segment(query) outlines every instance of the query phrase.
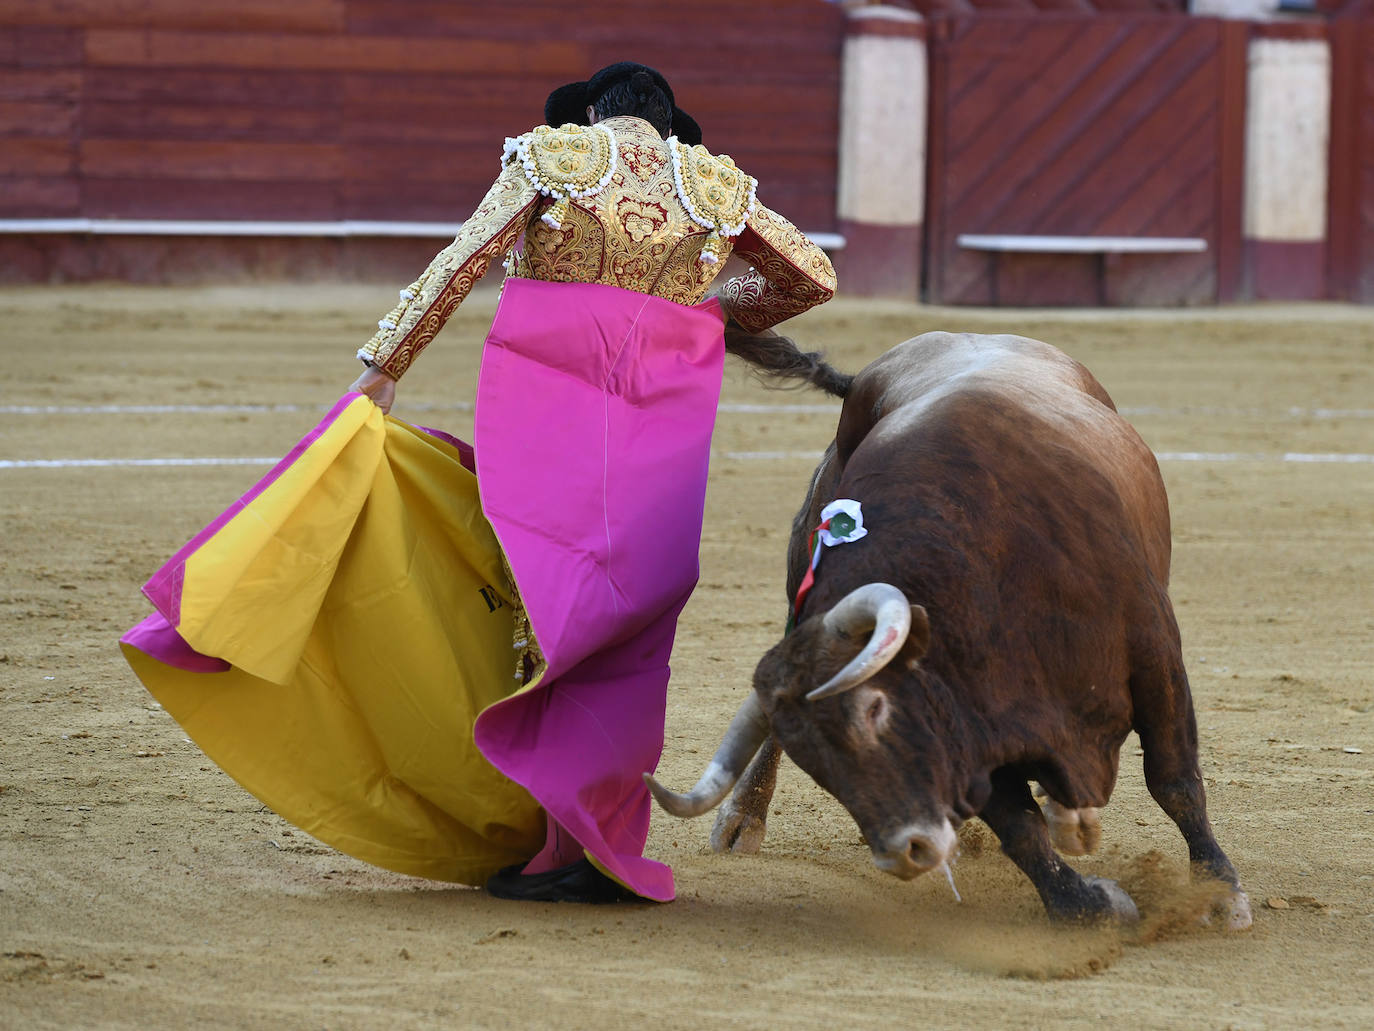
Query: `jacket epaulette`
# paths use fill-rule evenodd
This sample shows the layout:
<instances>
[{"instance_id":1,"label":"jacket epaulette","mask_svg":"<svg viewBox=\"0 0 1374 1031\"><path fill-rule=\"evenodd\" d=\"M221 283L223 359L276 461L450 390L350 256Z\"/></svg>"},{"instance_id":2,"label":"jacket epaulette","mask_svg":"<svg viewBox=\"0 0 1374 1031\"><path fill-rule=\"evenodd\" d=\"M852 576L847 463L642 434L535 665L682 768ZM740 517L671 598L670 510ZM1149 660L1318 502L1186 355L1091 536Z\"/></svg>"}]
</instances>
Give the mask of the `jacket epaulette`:
<instances>
[{"instance_id":1,"label":"jacket epaulette","mask_svg":"<svg viewBox=\"0 0 1374 1031\"><path fill-rule=\"evenodd\" d=\"M557 128L541 125L518 137L506 139L502 162L518 160L531 184L541 193L554 199L556 203L540 217L555 230L561 228L570 200L594 196L606 186L618 168L618 150L614 134L602 125L582 126L570 123Z\"/></svg>"},{"instance_id":2,"label":"jacket epaulette","mask_svg":"<svg viewBox=\"0 0 1374 1031\"><path fill-rule=\"evenodd\" d=\"M717 264L724 251L723 238L738 236L755 210L757 180L741 171L728 155L712 155L703 145L687 146L671 136L668 141L672 158L675 183L679 198L694 222L712 232L701 252L700 261Z\"/></svg>"}]
</instances>

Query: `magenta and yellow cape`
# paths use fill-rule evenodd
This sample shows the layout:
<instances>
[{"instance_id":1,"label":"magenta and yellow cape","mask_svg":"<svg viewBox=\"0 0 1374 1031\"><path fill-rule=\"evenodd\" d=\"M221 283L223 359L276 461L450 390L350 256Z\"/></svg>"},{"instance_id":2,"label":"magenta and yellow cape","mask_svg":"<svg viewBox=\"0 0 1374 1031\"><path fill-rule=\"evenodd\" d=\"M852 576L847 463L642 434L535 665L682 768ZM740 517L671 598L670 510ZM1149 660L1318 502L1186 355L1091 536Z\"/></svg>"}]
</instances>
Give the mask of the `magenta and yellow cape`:
<instances>
[{"instance_id":1,"label":"magenta and yellow cape","mask_svg":"<svg viewBox=\"0 0 1374 1031\"><path fill-rule=\"evenodd\" d=\"M694 586L710 443L724 354L719 310L713 301L693 309L614 287L510 279L484 351L476 418L476 455L452 437L387 418L362 395L349 395L256 486L176 554L143 589L157 611L120 641L136 674L210 757L265 803L315 837L362 860L400 872L479 885L499 867L532 857L544 840L545 811L573 834L600 867L647 899L673 898L671 870L643 856L651 804L640 774L655 768L662 749L668 661L679 612ZM545 664L528 685L517 672L511 590L502 555L511 569Z\"/></svg>"}]
</instances>

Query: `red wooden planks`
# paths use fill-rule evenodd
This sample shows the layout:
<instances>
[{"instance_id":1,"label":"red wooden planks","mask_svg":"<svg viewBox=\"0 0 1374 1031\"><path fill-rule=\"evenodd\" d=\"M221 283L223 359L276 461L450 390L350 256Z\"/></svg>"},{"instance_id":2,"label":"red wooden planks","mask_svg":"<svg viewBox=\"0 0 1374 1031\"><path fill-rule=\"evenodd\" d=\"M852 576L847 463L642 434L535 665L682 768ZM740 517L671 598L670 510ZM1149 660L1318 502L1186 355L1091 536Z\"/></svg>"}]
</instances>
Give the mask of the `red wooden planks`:
<instances>
[{"instance_id":1,"label":"red wooden planks","mask_svg":"<svg viewBox=\"0 0 1374 1031\"><path fill-rule=\"evenodd\" d=\"M299 142L332 139L339 131L339 115L333 108L268 107L263 105L143 104L87 102L82 109L82 132L89 139L154 139L158 140Z\"/></svg>"},{"instance_id":2,"label":"red wooden planks","mask_svg":"<svg viewBox=\"0 0 1374 1031\"><path fill-rule=\"evenodd\" d=\"M18 68L71 67L80 65L83 53L81 33L77 30L42 28L14 25L5 26L0 22L0 64Z\"/></svg>"},{"instance_id":3,"label":"red wooden planks","mask_svg":"<svg viewBox=\"0 0 1374 1031\"><path fill-rule=\"evenodd\" d=\"M83 215L94 218L217 220L246 219L276 221L332 221L347 217L340 204L336 188L330 183L290 181L275 181L268 185L254 181L221 181L163 176L155 179L87 177L82 184Z\"/></svg>"},{"instance_id":4,"label":"red wooden planks","mask_svg":"<svg viewBox=\"0 0 1374 1031\"><path fill-rule=\"evenodd\" d=\"M72 171L75 157L73 145L67 138L8 138L0 147L0 176L60 176Z\"/></svg>"},{"instance_id":5,"label":"red wooden planks","mask_svg":"<svg viewBox=\"0 0 1374 1031\"><path fill-rule=\"evenodd\" d=\"M0 218L40 218L73 217L80 214L80 183L74 175L52 176L0 175Z\"/></svg>"},{"instance_id":6,"label":"red wooden planks","mask_svg":"<svg viewBox=\"0 0 1374 1031\"><path fill-rule=\"evenodd\" d=\"M69 137L76 125L77 106L74 102L62 100L0 100L0 137Z\"/></svg>"},{"instance_id":7,"label":"red wooden planks","mask_svg":"<svg viewBox=\"0 0 1374 1031\"><path fill-rule=\"evenodd\" d=\"M1098 258L1047 259L1013 253L994 258L957 246L959 233L1203 237L1214 248L1205 260L1207 290L1219 289L1218 262L1239 244L1239 226L1223 221L1219 199L1230 145L1239 146L1239 130L1226 118L1227 81L1243 89L1244 63L1235 64L1222 23L1214 20L1145 16L1091 16L1040 13L1034 16L986 14L933 34L927 289L933 300L986 303L992 298L994 266L1003 303L1011 290L1024 303L1033 303L1038 289L1045 304L1080 298L1085 280L1075 273L1059 289L1051 284L1067 267L1091 269ZM1148 261L1106 259L1109 297L1119 300L1181 288L1186 278L1167 271L1184 261L1198 283L1198 259L1159 254ZM1199 300L1191 284L1177 299ZM1149 269L1159 269L1160 282L1152 287Z\"/></svg>"},{"instance_id":8,"label":"red wooden planks","mask_svg":"<svg viewBox=\"0 0 1374 1031\"><path fill-rule=\"evenodd\" d=\"M463 71L471 75L506 74L574 75L585 67L579 46L555 40L511 42L465 38L359 37L332 35L297 36L284 34L106 29L96 29L86 32L85 58L88 64L149 67L215 67L423 72Z\"/></svg>"},{"instance_id":9,"label":"red wooden planks","mask_svg":"<svg viewBox=\"0 0 1374 1031\"><path fill-rule=\"evenodd\" d=\"M193 3L186 0L45 0L41 4L28 0L0 0L0 24L85 28L117 26L287 31L336 31L343 27L343 0L214 0L208 3Z\"/></svg>"},{"instance_id":10,"label":"red wooden planks","mask_svg":"<svg viewBox=\"0 0 1374 1031\"><path fill-rule=\"evenodd\" d=\"M604 0L579 6L533 0L521 2L466 0L460 12L453 3L436 0L400 4L387 0L349 0L347 25L352 32L375 35L408 34L422 35L479 33L495 38L527 39L542 36L579 40L614 39L623 43L640 42L644 54L661 54L676 32L689 31L714 41L748 37L760 52L781 39L813 45L816 37L832 36L842 31L843 12L814 0L752 0L747 4L722 0L646 5L640 0ZM627 58L653 63L644 56Z\"/></svg>"},{"instance_id":11,"label":"red wooden planks","mask_svg":"<svg viewBox=\"0 0 1374 1031\"><path fill-rule=\"evenodd\" d=\"M1363 58L1359 63L1359 94L1356 153L1357 183L1357 206L1352 213L1357 230L1357 245L1353 297L1363 302L1374 302L1374 62L1368 58L1374 51L1374 15L1361 23L1360 52Z\"/></svg>"},{"instance_id":12,"label":"red wooden planks","mask_svg":"<svg viewBox=\"0 0 1374 1031\"><path fill-rule=\"evenodd\" d=\"M1217 301L1235 301L1240 295L1243 272L1243 201L1245 174L1246 93L1248 68L1248 35L1243 24L1232 21L1222 22L1217 126L1218 176L1215 198L1218 224L1213 244L1216 255Z\"/></svg>"},{"instance_id":13,"label":"red wooden planks","mask_svg":"<svg viewBox=\"0 0 1374 1031\"><path fill-rule=\"evenodd\" d=\"M470 211L497 173L502 139L539 123L547 91L613 60L636 57L657 64L673 81L681 102L702 122L711 148L728 152L762 181L765 200L808 228L832 228L843 13L837 6L808 0L764 0L746 5L720 0L645 6L637 0L609 0L575 9L545 0L521 2L422 0L212 0L204 5L171 0L0 0L0 182L8 218L63 214L131 218L308 220L345 218L455 221ZM745 66L749 76L722 75Z\"/></svg>"},{"instance_id":14,"label":"red wooden planks","mask_svg":"<svg viewBox=\"0 0 1374 1031\"><path fill-rule=\"evenodd\" d=\"M69 100L74 103L79 99L81 87L81 71L62 69L39 69L7 68L0 65L0 100Z\"/></svg>"},{"instance_id":15,"label":"red wooden planks","mask_svg":"<svg viewBox=\"0 0 1374 1031\"><path fill-rule=\"evenodd\" d=\"M327 107L339 103L339 81L336 73L323 71L218 69L153 69L122 67L89 68L85 70L83 95L87 103L125 103L139 106L153 104L180 104L202 106L212 109L219 105L239 104L265 108L282 106L301 107Z\"/></svg>"},{"instance_id":16,"label":"red wooden planks","mask_svg":"<svg viewBox=\"0 0 1374 1031\"><path fill-rule=\"evenodd\" d=\"M216 180L303 180L328 182L338 178L344 149L336 144L86 139L80 143L80 164L82 173L90 177L155 179L170 178Z\"/></svg>"}]
</instances>

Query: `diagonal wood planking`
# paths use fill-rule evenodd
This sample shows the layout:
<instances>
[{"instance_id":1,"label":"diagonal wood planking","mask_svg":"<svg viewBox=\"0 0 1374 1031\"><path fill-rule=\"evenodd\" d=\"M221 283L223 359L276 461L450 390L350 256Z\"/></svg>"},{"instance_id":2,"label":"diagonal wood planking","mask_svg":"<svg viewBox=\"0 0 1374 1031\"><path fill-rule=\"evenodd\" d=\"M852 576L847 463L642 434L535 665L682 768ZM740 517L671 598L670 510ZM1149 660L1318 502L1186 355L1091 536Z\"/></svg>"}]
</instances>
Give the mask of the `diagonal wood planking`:
<instances>
[{"instance_id":1,"label":"diagonal wood planking","mask_svg":"<svg viewBox=\"0 0 1374 1031\"><path fill-rule=\"evenodd\" d=\"M984 304L992 299L991 259L957 246L959 233L1176 236L1206 238L1211 248L1206 255L1107 258L1107 298L1114 303L1213 300L1218 295L1218 245L1225 231L1223 177L1223 78L1229 74L1220 21L1173 16L1045 13L1032 16L986 12L934 34L928 297L935 301ZM1000 257L1000 299L1030 303L1095 303L1097 292L1095 257L1009 256Z\"/></svg>"}]
</instances>

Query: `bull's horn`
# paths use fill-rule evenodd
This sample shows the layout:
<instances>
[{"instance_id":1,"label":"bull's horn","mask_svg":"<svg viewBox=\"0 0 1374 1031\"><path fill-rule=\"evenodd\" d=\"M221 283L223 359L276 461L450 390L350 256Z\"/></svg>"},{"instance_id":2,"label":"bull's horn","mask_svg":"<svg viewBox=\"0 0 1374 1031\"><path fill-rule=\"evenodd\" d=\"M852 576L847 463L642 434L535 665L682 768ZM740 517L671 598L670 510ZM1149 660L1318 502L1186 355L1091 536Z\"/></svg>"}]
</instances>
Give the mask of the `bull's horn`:
<instances>
[{"instance_id":1,"label":"bull's horn","mask_svg":"<svg viewBox=\"0 0 1374 1031\"><path fill-rule=\"evenodd\" d=\"M751 690L727 729L724 739L695 787L687 794L679 794L664 787L649 773L642 774L644 781L661 807L674 816L688 818L699 816L716 807L731 790L769 733L769 725L756 694Z\"/></svg>"},{"instance_id":2,"label":"bull's horn","mask_svg":"<svg viewBox=\"0 0 1374 1031\"><path fill-rule=\"evenodd\" d=\"M883 669L898 653L906 641L911 629L911 613L910 604L904 594L895 586L883 583L870 583L853 591L830 609L823 620L826 629L835 633L848 634L872 629L869 641L860 653L827 682L807 694L807 700L814 701L848 691L862 684Z\"/></svg>"}]
</instances>

